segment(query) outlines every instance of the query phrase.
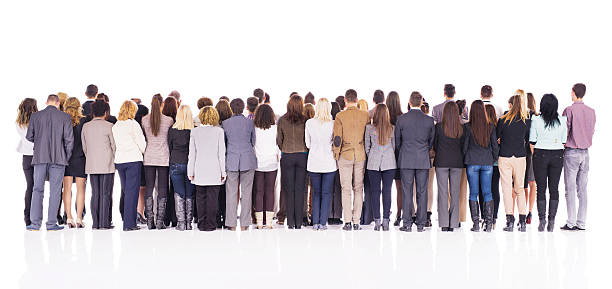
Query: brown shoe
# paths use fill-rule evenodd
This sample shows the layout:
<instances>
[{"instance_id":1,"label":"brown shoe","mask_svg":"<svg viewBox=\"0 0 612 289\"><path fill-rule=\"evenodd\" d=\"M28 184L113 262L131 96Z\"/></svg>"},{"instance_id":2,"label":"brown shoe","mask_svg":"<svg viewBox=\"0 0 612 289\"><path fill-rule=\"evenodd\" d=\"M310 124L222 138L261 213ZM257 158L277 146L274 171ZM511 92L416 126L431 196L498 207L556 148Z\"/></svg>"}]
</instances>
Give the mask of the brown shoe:
<instances>
[{"instance_id":1,"label":"brown shoe","mask_svg":"<svg viewBox=\"0 0 612 289\"><path fill-rule=\"evenodd\" d=\"M241 226L241 231L247 231L249 227L250 226Z\"/></svg>"},{"instance_id":2,"label":"brown shoe","mask_svg":"<svg viewBox=\"0 0 612 289\"><path fill-rule=\"evenodd\" d=\"M226 227L231 231L236 231L236 227Z\"/></svg>"}]
</instances>

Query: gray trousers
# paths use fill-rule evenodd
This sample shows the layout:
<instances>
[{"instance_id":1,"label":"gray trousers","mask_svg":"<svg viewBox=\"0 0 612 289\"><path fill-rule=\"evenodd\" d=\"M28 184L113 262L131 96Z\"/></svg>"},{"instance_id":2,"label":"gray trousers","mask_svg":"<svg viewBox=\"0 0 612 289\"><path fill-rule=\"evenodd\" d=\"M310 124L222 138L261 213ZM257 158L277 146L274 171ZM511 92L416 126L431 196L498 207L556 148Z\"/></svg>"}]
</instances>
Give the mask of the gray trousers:
<instances>
[{"instance_id":1,"label":"gray trousers","mask_svg":"<svg viewBox=\"0 0 612 289\"><path fill-rule=\"evenodd\" d=\"M413 224L412 217L414 213L413 192L413 184L416 184L416 203L417 207L416 214L416 223L418 227L424 227L427 219L427 212L428 194L427 189L428 185L429 169L403 169L402 167L400 174L401 174L402 188L402 198L403 224L409 225Z\"/></svg>"},{"instance_id":2,"label":"gray trousers","mask_svg":"<svg viewBox=\"0 0 612 289\"><path fill-rule=\"evenodd\" d=\"M462 168L442 168L436 167L435 170L438 192L438 203L437 207L438 211L438 218L439 226L442 227L458 228L459 222L460 192L460 187L462 171Z\"/></svg>"},{"instance_id":3,"label":"gray trousers","mask_svg":"<svg viewBox=\"0 0 612 289\"><path fill-rule=\"evenodd\" d=\"M56 164L35 164L34 167L34 181L30 214L31 224L40 229L42 222L43 205L45 180L48 175L50 186L50 193L48 209L48 216L46 224L47 227L57 224L57 214L61 199L61 191L64 174L65 166Z\"/></svg>"},{"instance_id":4,"label":"gray trousers","mask_svg":"<svg viewBox=\"0 0 612 289\"><path fill-rule=\"evenodd\" d=\"M564 178L566 195L567 214L568 218L567 225L571 227L577 226L580 228L584 229L586 224L587 206L587 188L589 165L589 158L588 149L580 149L566 148L564 155ZM576 196L578 200L578 209L576 214Z\"/></svg>"},{"instance_id":5,"label":"gray trousers","mask_svg":"<svg viewBox=\"0 0 612 289\"><path fill-rule=\"evenodd\" d=\"M248 226L252 224L251 214L252 204L252 191L254 175L254 170L250 170L246 171L227 171L226 190L226 212L225 225L229 227L237 227L238 186L240 185L240 226Z\"/></svg>"}]
</instances>

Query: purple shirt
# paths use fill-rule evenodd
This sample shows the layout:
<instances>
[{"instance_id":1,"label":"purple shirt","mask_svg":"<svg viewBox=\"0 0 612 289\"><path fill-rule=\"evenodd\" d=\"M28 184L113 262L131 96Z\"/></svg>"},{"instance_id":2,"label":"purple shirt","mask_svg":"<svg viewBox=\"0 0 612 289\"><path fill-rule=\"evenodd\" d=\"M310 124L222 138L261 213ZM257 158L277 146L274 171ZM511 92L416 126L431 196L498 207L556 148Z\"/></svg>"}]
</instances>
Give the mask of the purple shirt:
<instances>
[{"instance_id":1,"label":"purple shirt","mask_svg":"<svg viewBox=\"0 0 612 289\"><path fill-rule=\"evenodd\" d=\"M250 113L247 115L247 117L248 119L253 120L254 120L254 114Z\"/></svg>"},{"instance_id":2,"label":"purple shirt","mask_svg":"<svg viewBox=\"0 0 612 289\"><path fill-rule=\"evenodd\" d=\"M586 105L582 102L575 102L570 106L565 109L562 115L567 117L568 136L567 137L566 147L570 148L587 149L592 145L592 140L596 119L595 110Z\"/></svg>"}]
</instances>

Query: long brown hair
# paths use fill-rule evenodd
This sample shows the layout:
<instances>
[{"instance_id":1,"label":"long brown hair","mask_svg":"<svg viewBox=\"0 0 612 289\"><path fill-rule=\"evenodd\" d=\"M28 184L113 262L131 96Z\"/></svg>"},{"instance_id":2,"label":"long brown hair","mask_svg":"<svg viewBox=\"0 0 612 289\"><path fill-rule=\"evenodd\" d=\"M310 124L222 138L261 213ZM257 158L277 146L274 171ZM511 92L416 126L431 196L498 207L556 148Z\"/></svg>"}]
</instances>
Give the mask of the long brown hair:
<instances>
[{"instance_id":1,"label":"long brown hair","mask_svg":"<svg viewBox=\"0 0 612 289\"><path fill-rule=\"evenodd\" d=\"M445 136L451 138L460 138L463 134L463 127L461 123L461 119L458 106L454 101L449 101L444 105L443 109L441 125L443 129Z\"/></svg>"},{"instance_id":2,"label":"long brown hair","mask_svg":"<svg viewBox=\"0 0 612 289\"><path fill-rule=\"evenodd\" d=\"M480 100L475 100L472 104L470 109L469 118L470 130L477 144L483 147L489 147L489 142L491 130L491 126L488 122L485 112L484 103Z\"/></svg>"},{"instance_id":3,"label":"long brown hair","mask_svg":"<svg viewBox=\"0 0 612 289\"><path fill-rule=\"evenodd\" d=\"M533 93L529 92L528 94L527 92L527 107L530 111L532 113L536 115L538 115L536 101L534 96Z\"/></svg>"},{"instance_id":4,"label":"long brown hair","mask_svg":"<svg viewBox=\"0 0 612 289\"><path fill-rule=\"evenodd\" d=\"M302 97L297 94L290 95L290 99L287 104L287 110L285 116L289 121L293 123L304 122L305 118L303 112L303 101Z\"/></svg>"},{"instance_id":5,"label":"long brown hair","mask_svg":"<svg viewBox=\"0 0 612 289\"><path fill-rule=\"evenodd\" d=\"M379 145L383 146L389 143L391 139L393 132L393 126L391 125L389 112L387 107L385 104L381 103L375 106L375 110L373 115L372 124L376 129L379 139Z\"/></svg>"},{"instance_id":6,"label":"long brown hair","mask_svg":"<svg viewBox=\"0 0 612 289\"><path fill-rule=\"evenodd\" d=\"M178 110L177 103L178 103L175 97L171 96L168 96L164 101L164 105L162 110L162 114L170 117L175 121L176 121L176 117Z\"/></svg>"},{"instance_id":7,"label":"long brown hair","mask_svg":"<svg viewBox=\"0 0 612 289\"><path fill-rule=\"evenodd\" d=\"M496 111L494 106L490 104L487 104L485 107L486 112L489 123L493 125L493 126L497 126L497 118Z\"/></svg>"},{"instance_id":8,"label":"long brown hair","mask_svg":"<svg viewBox=\"0 0 612 289\"><path fill-rule=\"evenodd\" d=\"M32 114L38 111L37 106L37 102L35 99L31 98L25 98L20 104L18 108L18 114L17 116L16 123L19 127L24 128L28 126L30 119Z\"/></svg>"},{"instance_id":9,"label":"long brown hair","mask_svg":"<svg viewBox=\"0 0 612 289\"><path fill-rule=\"evenodd\" d=\"M504 119L504 123L509 123L513 122L517 118L524 122L526 121L526 115L521 112L524 111L523 107L523 103L521 100L521 96L519 95L515 95L510 98L512 99L511 100L512 106L509 112L502 116L501 119Z\"/></svg>"},{"instance_id":10,"label":"long brown hair","mask_svg":"<svg viewBox=\"0 0 612 289\"><path fill-rule=\"evenodd\" d=\"M151 129L151 130L154 136L157 136L159 132L161 120L161 108L163 100L162 96L159 94L155 94L152 99L151 103L150 120L149 118Z\"/></svg>"},{"instance_id":11,"label":"long brown hair","mask_svg":"<svg viewBox=\"0 0 612 289\"><path fill-rule=\"evenodd\" d=\"M399 94L395 91L391 91L388 95L386 101L386 105L388 109L390 117L390 124L395 125L399 116L403 114L401 106Z\"/></svg>"}]
</instances>

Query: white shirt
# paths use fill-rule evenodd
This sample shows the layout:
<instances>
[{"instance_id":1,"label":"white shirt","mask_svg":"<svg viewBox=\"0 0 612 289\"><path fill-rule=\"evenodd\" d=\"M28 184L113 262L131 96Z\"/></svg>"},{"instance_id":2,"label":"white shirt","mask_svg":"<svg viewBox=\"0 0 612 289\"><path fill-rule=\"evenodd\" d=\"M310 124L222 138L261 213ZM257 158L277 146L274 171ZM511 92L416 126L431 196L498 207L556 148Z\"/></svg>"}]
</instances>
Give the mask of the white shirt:
<instances>
[{"instance_id":1,"label":"white shirt","mask_svg":"<svg viewBox=\"0 0 612 289\"><path fill-rule=\"evenodd\" d=\"M277 170L278 168L280 157L280 151L276 145L277 127L276 125L272 125L271 127L267 129L255 128L256 139L254 148L257 160L257 167L256 171L260 171L264 172Z\"/></svg>"},{"instance_id":2,"label":"white shirt","mask_svg":"<svg viewBox=\"0 0 612 289\"><path fill-rule=\"evenodd\" d=\"M483 102L485 106L489 104L494 106L497 118L499 119L502 116L503 112L503 108L500 106L494 103L489 99L482 99Z\"/></svg>"},{"instance_id":3,"label":"white shirt","mask_svg":"<svg viewBox=\"0 0 612 289\"><path fill-rule=\"evenodd\" d=\"M305 143L307 148L309 148L307 167L307 171L315 173L327 173L336 171L337 167L332 148L332 143L334 122L330 121L322 123L317 119L309 119L305 125Z\"/></svg>"},{"instance_id":4,"label":"white shirt","mask_svg":"<svg viewBox=\"0 0 612 289\"><path fill-rule=\"evenodd\" d=\"M115 163L125 163L143 161L143 157L146 147L146 141L142 129L138 123L132 119L126 120L119 120L112 126L112 132L116 147L115 158Z\"/></svg>"},{"instance_id":5,"label":"white shirt","mask_svg":"<svg viewBox=\"0 0 612 289\"><path fill-rule=\"evenodd\" d=\"M27 126L25 127L21 127L17 124L16 127L17 131L20 136L20 139L17 148L17 152L22 154L25 155L32 156L33 154L33 148L34 144L26 139L25 137L27 132Z\"/></svg>"}]
</instances>

